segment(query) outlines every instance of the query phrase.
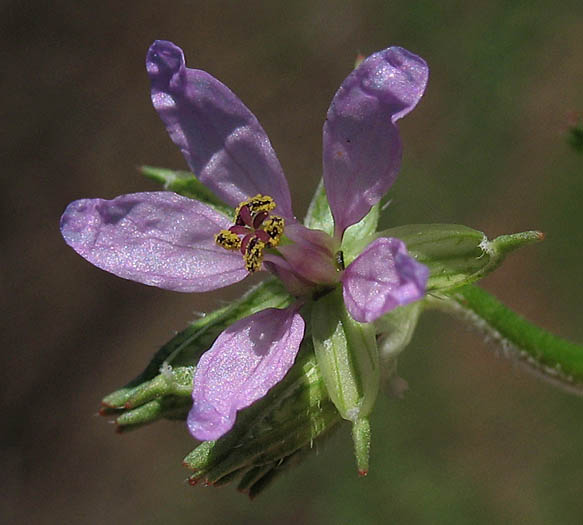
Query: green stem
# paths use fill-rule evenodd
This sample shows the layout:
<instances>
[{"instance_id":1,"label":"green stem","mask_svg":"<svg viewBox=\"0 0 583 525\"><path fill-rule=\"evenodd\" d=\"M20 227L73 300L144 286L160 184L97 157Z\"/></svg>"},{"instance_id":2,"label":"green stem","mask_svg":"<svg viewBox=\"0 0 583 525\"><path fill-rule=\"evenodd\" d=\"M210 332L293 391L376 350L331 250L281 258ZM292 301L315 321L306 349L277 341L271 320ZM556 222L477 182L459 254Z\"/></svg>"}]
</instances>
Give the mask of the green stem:
<instances>
[{"instance_id":1,"label":"green stem","mask_svg":"<svg viewBox=\"0 0 583 525\"><path fill-rule=\"evenodd\" d=\"M426 298L426 307L444 311L464 320L500 344L505 355L546 380L569 391L583 395L583 346L568 341L554 335L536 326L509 309L489 293L474 285L468 285L457 290L446 296Z\"/></svg>"}]
</instances>

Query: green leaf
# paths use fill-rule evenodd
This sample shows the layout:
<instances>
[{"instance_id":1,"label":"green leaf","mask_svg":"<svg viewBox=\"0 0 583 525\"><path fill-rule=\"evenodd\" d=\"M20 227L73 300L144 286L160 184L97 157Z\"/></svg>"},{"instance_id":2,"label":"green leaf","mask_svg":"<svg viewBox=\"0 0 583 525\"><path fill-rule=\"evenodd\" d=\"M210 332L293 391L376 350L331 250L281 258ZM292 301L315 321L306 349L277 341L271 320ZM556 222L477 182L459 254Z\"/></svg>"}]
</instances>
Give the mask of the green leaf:
<instances>
[{"instance_id":1,"label":"green leaf","mask_svg":"<svg viewBox=\"0 0 583 525\"><path fill-rule=\"evenodd\" d=\"M185 171L176 171L163 168L148 166L143 166L139 169L146 177L163 185L165 190L171 191L192 199L197 200L206 204L230 218L234 216L234 211L231 207L224 203L210 190L205 185L199 181L193 173Z\"/></svg>"},{"instance_id":2,"label":"green leaf","mask_svg":"<svg viewBox=\"0 0 583 525\"><path fill-rule=\"evenodd\" d=\"M501 346L503 354L522 365L547 381L569 391L583 394L583 346L565 340L541 329L509 309L493 296L477 286L469 285L441 297L428 297L425 301L427 307L441 310L454 315L484 333Z\"/></svg>"},{"instance_id":3,"label":"green leaf","mask_svg":"<svg viewBox=\"0 0 583 525\"><path fill-rule=\"evenodd\" d=\"M543 240L543 233L536 231L530 231L509 235L503 235L491 241L481 232L462 225L431 224L429 225L406 225L378 232L374 237L395 237L404 241L410 254L418 261L428 266L430 270L430 276L427 287L428 292L444 291L451 290L478 280L494 270L502 263L507 254L516 249ZM363 249L371 240L370 238L360 242Z\"/></svg>"}]
</instances>

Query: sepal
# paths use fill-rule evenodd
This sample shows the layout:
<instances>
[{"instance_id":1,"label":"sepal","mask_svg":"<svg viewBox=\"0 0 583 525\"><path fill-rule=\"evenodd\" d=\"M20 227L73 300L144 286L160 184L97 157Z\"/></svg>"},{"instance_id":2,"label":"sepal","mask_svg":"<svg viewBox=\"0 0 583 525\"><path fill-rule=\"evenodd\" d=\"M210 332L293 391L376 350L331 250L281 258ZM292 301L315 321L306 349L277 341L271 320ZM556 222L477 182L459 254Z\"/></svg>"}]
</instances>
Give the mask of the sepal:
<instances>
[{"instance_id":1,"label":"sepal","mask_svg":"<svg viewBox=\"0 0 583 525\"><path fill-rule=\"evenodd\" d=\"M419 262L424 264L430 269L430 276L427 285L427 292L448 291L479 280L499 266L511 251L542 240L544 236L540 231L530 231L498 237L489 241L484 233L462 225L430 224L428 225L408 225L393 228L376 233L374 237L396 237L405 242L409 253ZM355 245L356 252L345 252L344 256L347 264L372 240L368 238L361 241L359 245Z\"/></svg>"},{"instance_id":2,"label":"sepal","mask_svg":"<svg viewBox=\"0 0 583 525\"><path fill-rule=\"evenodd\" d=\"M181 420L185 419L187 413L191 405L191 400L185 397L171 396L154 399L134 409L124 411L115 421L117 433L122 433L139 428L144 425L151 423L160 419Z\"/></svg>"},{"instance_id":3,"label":"sepal","mask_svg":"<svg viewBox=\"0 0 583 525\"><path fill-rule=\"evenodd\" d=\"M399 307L384 315L375 321L375 326L379 351L381 370L381 381L384 391L393 397L401 398L407 389L407 382L397 375L397 367L398 357L410 342L414 333L418 320L423 309L423 301L418 301L408 305Z\"/></svg>"},{"instance_id":4,"label":"sepal","mask_svg":"<svg viewBox=\"0 0 583 525\"><path fill-rule=\"evenodd\" d=\"M331 236L334 234L334 222L327 198L323 180L321 178L313 196L303 223L307 228L321 230Z\"/></svg>"},{"instance_id":5,"label":"sepal","mask_svg":"<svg viewBox=\"0 0 583 525\"><path fill-rule=\"evenodd\" d=\"M334 222L324 186L322 178L314 194L304 221L305 226L312 229L322 230L330 236L334 236ZM361 240L374 234L377 228L380 216L380 204L375 204L365 217L359 222L348 227L344 233L342 240L342 250L353 251L353 245L360 245Z\"/></svg>"},{"instance_id":6,"label":"sepal","mask_svg":"<svg viewBox=\"0 0 583 525\"><path fill-rule=\"evenodd\" d=\"M274 279L270 279L249 290L243 297L227 306L214 311L196 320L162 347L154 356L144 371L126 386L110 394L103 399L100 413L104 415L119 415L121 410L134 409L144 403L170 395L189 396L192 389L192 378L193 368L202 354L211 347L218 335L236 321L267 308L285 308L290 304L293 298L287 293L280 282ZM185 384L190 380L190 388Z\"/></svg>"},{"instance_id":7,"label":"sepal","mask_svg":"<svg viewBox=\"0 0 583 525\"><path fill-rule=\"evenodd\" d=\"M233 217L234 210L222 201L190 172L186 171L177 171L164 168L148 166L142 166L140 169L141 173L148 178L163 185L164 189L201 202L206 204L230 218Z\"/></svg>"}]
</instances>

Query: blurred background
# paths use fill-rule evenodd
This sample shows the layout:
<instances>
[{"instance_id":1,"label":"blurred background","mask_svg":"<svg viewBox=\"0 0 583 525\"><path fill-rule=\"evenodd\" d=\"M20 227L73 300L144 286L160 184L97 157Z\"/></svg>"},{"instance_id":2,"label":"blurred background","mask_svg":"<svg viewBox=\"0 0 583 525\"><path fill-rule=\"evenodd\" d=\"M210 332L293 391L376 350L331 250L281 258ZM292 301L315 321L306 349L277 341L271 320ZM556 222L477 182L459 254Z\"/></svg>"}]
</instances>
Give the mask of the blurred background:
<instances>
[{"instance_id":1,"label":"blurred background","mask_svg":"<svg viewBox=\"0 0 583 525\"><path fill-rule=\"evenodd\" d=\"M375 410L371 475L357 478L348 429L341 430L315 454L252 503L231 488L189 488L181 460L195 445L183 425L164 421L125 435L115 435L113 426L96 414L101 398L139 373L157 348L194 317L193 312L211 309L238 295L246 286L200 295L176 294L124 281L92 267L64 244L58 231L58 220L68 201L84 197L112 198L123 193L157 189L136 172L140 163L182 169L186 166L151 106L143 58L153 39L171 39L184 49L189 66L207 70L234 90L259 118L270 137L290 181L296 212L302 216L321 174L321 128L329 101L359 54L399 44L424 57L432 68L429 86L419 107L401 122L405 159L384 225L439 222L467 224L492 236L534 228L546 232L546 241L514 255L482 285L521 314L554 332L582 343L583 157L567 146L566 133L571 113L583 111L583 4L578 0L541 1L347 1L324 0L117 2L23 1L2 2L0 21L2 77L2 239L3 361L0 378L2 421L0 517L3 523L317 523L321 524L432 523L580 523L583 518L583 400L558 391L512 366L478 335L439 313L426 314L399 367L411 388L403 401L380 399Z\"/></svg>"}]
</instances>

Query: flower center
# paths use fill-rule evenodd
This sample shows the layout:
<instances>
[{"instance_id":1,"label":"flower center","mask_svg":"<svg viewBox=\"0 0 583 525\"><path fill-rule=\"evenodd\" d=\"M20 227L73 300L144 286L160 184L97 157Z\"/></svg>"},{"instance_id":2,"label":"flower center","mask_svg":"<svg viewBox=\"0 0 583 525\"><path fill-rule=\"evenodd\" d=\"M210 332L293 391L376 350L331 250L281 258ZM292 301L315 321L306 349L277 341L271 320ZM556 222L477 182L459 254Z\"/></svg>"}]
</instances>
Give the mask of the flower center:
<instances>
[{"instance_id":1,"label":"flower center","mask_svg":"<svg viewBox=\"0 0 583 525\"><path fill-rule=\"evenodd\" d=\"M269 213L277 206L272 197L259 194L240 203L236 210L234 225L227 230L222 230L214 236L216 244L228 250L241 250L247 271L251 273L255 272L261 268L264 249L277 246L283 233L285 222L283 218Z\"/></svg>"}]
</instances>

